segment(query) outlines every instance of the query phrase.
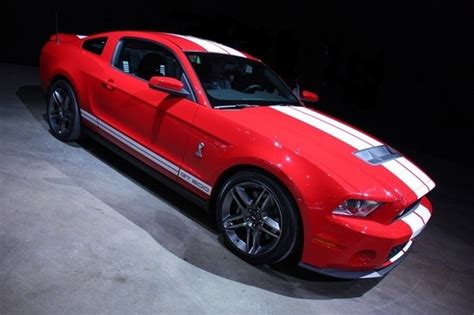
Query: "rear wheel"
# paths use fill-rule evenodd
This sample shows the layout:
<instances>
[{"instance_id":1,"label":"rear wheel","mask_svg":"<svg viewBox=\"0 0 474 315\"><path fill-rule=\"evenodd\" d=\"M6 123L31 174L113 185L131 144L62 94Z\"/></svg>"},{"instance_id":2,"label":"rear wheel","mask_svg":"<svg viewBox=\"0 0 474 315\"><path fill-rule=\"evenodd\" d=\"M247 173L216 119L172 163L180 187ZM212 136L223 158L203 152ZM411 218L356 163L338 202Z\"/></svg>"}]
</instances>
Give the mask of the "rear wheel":
<instances>
[{"instance_id":1,"label":"rear wheel","mask_svg":"<svg viewBox=\"0 0 474 315\"><path fill-rule=\"evenodd\" d=\"M286 190L276 181L263 173L252 171L245 171L234 175L225 181L217 198L217 223L226 243L230 250L243 259L253 264L272 264L282 261L294 252L299 241L299 223L296 207L290 199Z\"/></svg>"},{"instance_id":2,"label":"rear wheel","mask_svg":"<svg viewBox=\"0 0 474 315\"><path fill-rule=\"evenodd\" d=\"M54 82L49 90L47 101L47 118L52 134L59 139L63 141L74 141L78 140L81 134L81 125L79 108L75 94L70 84L63 80L59 80Z\"/></svg>"}]
</instances>

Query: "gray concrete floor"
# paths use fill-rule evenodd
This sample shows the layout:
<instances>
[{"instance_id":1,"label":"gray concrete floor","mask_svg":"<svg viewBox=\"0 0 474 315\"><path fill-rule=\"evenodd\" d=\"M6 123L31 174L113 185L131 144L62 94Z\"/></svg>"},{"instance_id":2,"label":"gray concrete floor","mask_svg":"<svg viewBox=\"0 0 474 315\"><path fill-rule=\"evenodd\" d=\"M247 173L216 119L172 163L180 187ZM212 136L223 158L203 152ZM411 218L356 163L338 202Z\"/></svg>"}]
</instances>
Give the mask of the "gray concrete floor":
<instances>
[{"instance_id":1,"label":"gray concrete floor","mask_svg":"<svg viewBox=\"0 0 474 315\"><path fill-rule=\"evenodd\" d=\"M429 225L419 237L411 253L399 267L382 280L342 281L323 277L288 267L256 267L239 260L226 250L206 215L194 206L92 140L66 144L52 137L44 120L45 105L39 86L37 68L0 64L0 314L17 313L51 314L68 313L245 313L249 312L274 313L441 313L474 314L474 300L473 195L472 168L411 154L421 162L439 184L432 197L436 212Z\"/></svg>"}]
</instances>

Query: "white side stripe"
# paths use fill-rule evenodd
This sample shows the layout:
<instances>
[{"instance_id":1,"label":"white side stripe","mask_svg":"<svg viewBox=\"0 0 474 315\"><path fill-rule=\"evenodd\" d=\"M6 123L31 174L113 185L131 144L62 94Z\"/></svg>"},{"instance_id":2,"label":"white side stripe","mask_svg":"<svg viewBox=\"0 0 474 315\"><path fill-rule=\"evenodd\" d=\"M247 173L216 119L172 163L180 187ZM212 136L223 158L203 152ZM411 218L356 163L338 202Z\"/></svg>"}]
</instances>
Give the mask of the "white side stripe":
<instances>
[{"instance_id":1,"label":"white side stripe","mask_svg":"<svg viewBox=\"0 0 474 315\"><path fill-rule=\"evenodd\" d=\"M340 129L326 122L308 115L293 108L288 106L272 106L272 108L283 113L288 115L296 119L304 122L333 136L359 150L360 150L372 147L371 145L365 142L346 131Z\"/></svg>"},{"instance_id":2,"label":"white side stripe","mask_svg":"<svg viewBox=\"0 0 474 315\"><path fill-rule=\"evenodd\" d=\"M414 175L407 169L399 163L397 161L398 159L394 160L391 160L384 163L382 165L396 176L408 186L417 196L419 198L423 197L428 192L428 188Z\"/></svg>"},{"instance_id":3,"label":"white side stripe","mask_svg":"<svg viewBox=\"0 0 474 315\"><path fill-rule=\"evenodd\" d=\"M377 146L382 145L384 144L363 133L342 123L331 118L326 116L304 107L293 107L298 110L306 113L316 118L324 121L349 133L366 142L367 142L373 146Z\"/></svg>"},{"instance_id":4,"label":"white side stripe","mask_svg":"<svg viewBox=\"0 0 474 315\"><path fill-rule=\"evenodd\" d=\"M208 185L189 173L181 169L179 172L179 177L196 187L207 194L210 195L212 190L212 187Z\"/></svg>"},{"instance_id":5,"label":"white side stripe","mask_svg":"<svg viewBox=\"0 0 474 315\"><path fill-rule=\"evenodd\" d=\"M99 128L112 136L152 161L156 164L164 168L170 172L176 175L178 174L179 168L172 163L164 159L138 143L128 137L105 123L99 120Z\"/></svg>"},{"instance_id":6,"label":"white side stripe","mask_svg":"<svg viewBox=\"0 0 474 315\"><path fill-rule=\"evenodd\" d=\"M98 124L97 118L96 118L92 115L86 111L81 109L81 116L85 119L97 126Z\"/></svg>"},{"instance_id":7,"label":"white side stripe","mask_svg":"<svg viewBox=\"0 0 474 315\"><path fill-rule=\"evenodd\" d=\"M169 161L158 155L114 128L102 121L93 115L82 109L81 110L81 116L88 121L92 123L108 134L142 155L151 161L175 175L178 176L195 187L209 195L213 188L191 174L181 169L177 166Z\"/></svg>"}]
</instances>

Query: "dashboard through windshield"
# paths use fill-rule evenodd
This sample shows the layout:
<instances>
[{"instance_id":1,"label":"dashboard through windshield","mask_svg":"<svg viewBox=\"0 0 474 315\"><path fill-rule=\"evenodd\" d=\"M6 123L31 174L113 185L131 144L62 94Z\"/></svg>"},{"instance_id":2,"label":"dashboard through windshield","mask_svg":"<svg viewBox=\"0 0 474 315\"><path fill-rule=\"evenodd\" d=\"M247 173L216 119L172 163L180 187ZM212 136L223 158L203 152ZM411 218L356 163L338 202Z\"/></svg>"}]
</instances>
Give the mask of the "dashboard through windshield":
<instances>
[{"instance_id":1,"label":"dashboard through windshield","mask_svg":"<svg viewBox=\"0 0 474 315\"><path fill-rule=\"evenodd\" d=\"M293 105L299 105L299 102L291 90L267 66L260 62L245 58L229 55L209 53L193 53L186 54L199 78L204 89L211 104L215 108L223 108L235 106L258 105L274 105L278 104Z\"/></svg>"}]
</instances>

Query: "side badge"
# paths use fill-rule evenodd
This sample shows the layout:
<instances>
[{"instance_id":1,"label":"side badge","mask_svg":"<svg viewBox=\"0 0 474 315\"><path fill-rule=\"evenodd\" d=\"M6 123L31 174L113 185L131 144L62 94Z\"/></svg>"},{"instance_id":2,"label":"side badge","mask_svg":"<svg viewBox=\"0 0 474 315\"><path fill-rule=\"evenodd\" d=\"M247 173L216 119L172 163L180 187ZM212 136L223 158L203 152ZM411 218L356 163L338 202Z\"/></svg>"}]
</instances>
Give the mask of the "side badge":
<instances>
[{"instance_id":1,"label":"side badge","mask_svg":"<svg viewBox=\"0 0 474 315\"><path fill-rule=\"evenodd\" d=\"M197 149L195 153L195 154L198 158L202 158L203 157L202 150L203 150L205 146L206 145L202 142L198 144Z\"/></svg>"}]
</instances>

